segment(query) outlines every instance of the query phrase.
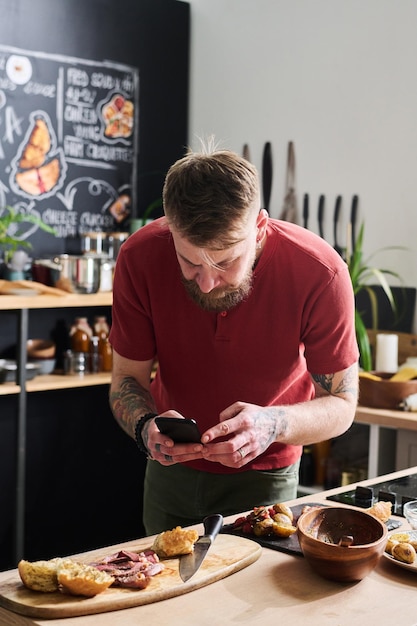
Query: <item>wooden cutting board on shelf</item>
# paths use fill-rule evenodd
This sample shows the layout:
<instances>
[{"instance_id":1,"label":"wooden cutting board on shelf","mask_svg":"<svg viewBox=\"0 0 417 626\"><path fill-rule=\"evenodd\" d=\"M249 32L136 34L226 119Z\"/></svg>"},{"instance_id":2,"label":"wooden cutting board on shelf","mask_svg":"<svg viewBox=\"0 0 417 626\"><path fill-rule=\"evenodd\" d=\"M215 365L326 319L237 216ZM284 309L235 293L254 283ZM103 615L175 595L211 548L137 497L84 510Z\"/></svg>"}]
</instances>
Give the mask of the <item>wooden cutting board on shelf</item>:
<instances>
[{"instance_id":1,"label":"wooden cutting board on shelf","mask_svg":"<svg viewBox=\"0 0 417 626\"><path fill-rule=\"evenodd\" d=\"M130 608L163 600L190 592L226 577L254 563L261 555L262 547L253 541L244 538L228 535L218 535L197 573L184 584L179 575L179 559L163 559L164 570L152 578L147 588L142 590L111 588L92 598L75 597L58 592L54 593L35 592L23 587L17 569L0 575L0 606L16 613L31 617L49 619L81 616ZM123 549L140 552L151 547L147 538L119 546L97 550L74 557L74 560L88 563Z\"/></svg>"}]
</instances>

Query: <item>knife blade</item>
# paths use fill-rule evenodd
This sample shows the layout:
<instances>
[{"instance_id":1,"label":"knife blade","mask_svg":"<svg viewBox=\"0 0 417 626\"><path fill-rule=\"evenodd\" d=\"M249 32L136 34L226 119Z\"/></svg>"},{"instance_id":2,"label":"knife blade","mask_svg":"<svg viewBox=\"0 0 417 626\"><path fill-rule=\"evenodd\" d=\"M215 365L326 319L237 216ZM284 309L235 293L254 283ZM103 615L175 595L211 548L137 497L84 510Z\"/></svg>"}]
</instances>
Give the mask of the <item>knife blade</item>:
<instances>
[{"instance_id":1,"label":"knife blade","mask_svg":"<svg viewBox=\"0 0 417 626\"><path fill-rule=\"evenodd\" d=\"M195 574L200 567L208 551L223 525L223 517L219 513L205 517L203 521L205 534L197 540L197 541L194 545L194 549L192 553L180 557L179 571L181 579L186 582Z\"/></svg>"},{"instance_id":2,"label":"knife blade","mask_svg":"<svg viewBox=\"0 0 417 626\"><path fill-rule=\"evenodd\" d=\"M248 144L246 142L243 147L243 151L242 155L246 160L251 161L250 154L250 149Z\"/></svg>"}]
</instances>

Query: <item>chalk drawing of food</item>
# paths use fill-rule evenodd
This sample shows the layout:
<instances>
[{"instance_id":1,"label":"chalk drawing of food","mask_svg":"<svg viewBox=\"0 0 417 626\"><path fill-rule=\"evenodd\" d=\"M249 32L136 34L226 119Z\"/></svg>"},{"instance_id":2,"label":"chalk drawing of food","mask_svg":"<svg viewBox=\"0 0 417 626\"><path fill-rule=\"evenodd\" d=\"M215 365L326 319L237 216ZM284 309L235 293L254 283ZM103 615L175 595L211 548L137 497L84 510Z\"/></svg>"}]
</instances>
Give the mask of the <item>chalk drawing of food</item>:
<instances>
[{"instance_id":1,"label":"chalk drawing of food","mask_svg":"<svg viewBox=\"0 0 417 626\"><path fill-rule=\"evenodd\" d=\"M103 105L101 110L105 126L104 132L105 136L111 138L128 137L132 134L134 117L134 103L127 99L121 94L116 92L111 99Z\"/></svg>"},{"instance_id":2,"label":"chalk drawing of food","mask_svg":"<svg viewBox=\"0 0 417 626\"><path fill-rule=\"evenodd\" d=\"M56 148L56 141L49 118L45 113L36 112L31 114L31 120L27 134L18 151L17 155L12 164L11 185L18 193L23 192L30 196L44 197L53 193L62 183L67 167L61 150Z\"/></svg>"}]
</instances>

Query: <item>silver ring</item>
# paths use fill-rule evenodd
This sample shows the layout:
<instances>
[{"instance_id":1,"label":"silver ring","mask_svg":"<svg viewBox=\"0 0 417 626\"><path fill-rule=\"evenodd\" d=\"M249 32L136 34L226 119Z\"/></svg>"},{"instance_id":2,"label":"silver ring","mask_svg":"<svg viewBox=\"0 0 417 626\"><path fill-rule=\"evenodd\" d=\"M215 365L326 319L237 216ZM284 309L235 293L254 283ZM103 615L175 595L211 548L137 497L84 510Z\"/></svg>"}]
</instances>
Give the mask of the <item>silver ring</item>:
<instances>
[{"instance_id":1,"label":"silver ring","mask_svg":"<svg viewBox=\"0 0 417 626\"><path fill-rule=\"evenodd\" d=\"M238 448L239 455L240 453L242 460L245 456L245 453L243 449L243 447L239 449Z\"/></svg>"},{"instance_id":2,"label":"silver ring","mask_svg":"<svg viewBox=\"0 0 417 626\"><path fill-rule=\"evenodd\" d=\"M161 444L157 443L156 442L155 447L156 452L158 452L159 453L161 448Z\"/></svg>"},{"instance_id":3,"label":"silver ring","mask_svg":"<svg viewBox=\"0 0 417 626\"><path fill-rule=\"evenodd\" d=\"M173 458L172 460L172 456L168 455L164 455L166 461L171 462L172 462Z\"/></svg>"}]
</instances>

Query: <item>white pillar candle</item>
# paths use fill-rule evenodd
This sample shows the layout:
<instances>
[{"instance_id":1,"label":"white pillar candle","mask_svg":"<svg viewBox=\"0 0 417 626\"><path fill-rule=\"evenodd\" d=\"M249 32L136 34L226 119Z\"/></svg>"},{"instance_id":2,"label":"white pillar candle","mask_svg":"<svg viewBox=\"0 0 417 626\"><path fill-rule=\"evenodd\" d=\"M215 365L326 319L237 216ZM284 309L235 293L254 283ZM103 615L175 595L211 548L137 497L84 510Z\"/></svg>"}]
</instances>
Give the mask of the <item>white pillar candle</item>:
<instances>
[{"instance_id":1,"label":"white pillar candle","mask_svg":"<svg viewBox=\"0 0 417 626\"><path fill-rule=\"evenodd\" d=\"M380 372L395 373L398 369L398 335L394 334L377 334L376 339L376 371Z\"/></svg>"}]
</instances>

